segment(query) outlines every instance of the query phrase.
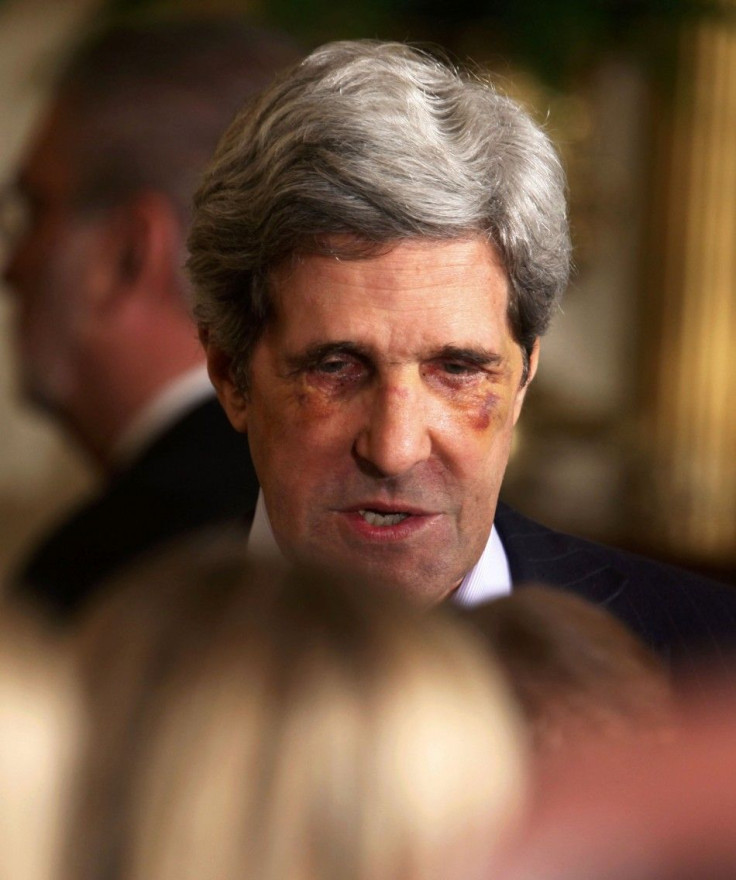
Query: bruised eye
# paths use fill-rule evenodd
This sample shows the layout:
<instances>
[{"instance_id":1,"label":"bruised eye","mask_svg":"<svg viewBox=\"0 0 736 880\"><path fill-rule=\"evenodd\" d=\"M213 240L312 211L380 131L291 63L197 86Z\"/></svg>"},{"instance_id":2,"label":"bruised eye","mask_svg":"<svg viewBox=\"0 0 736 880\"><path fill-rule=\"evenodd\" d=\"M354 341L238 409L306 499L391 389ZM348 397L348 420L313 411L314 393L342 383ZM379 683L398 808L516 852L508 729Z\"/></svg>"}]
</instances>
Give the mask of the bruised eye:
<instances>
[{"instance_id":1,"label":"bruised eye","mask_svg":"<svg viewBox=\"0 0 736 880\"><path fill-rule=\"evenodd\" d=\"M465 361L451 360L436 360L430 366L431 372L439 378L444 378L449 381L462 382L471 381L484 374L484 370L477 364Z\"/></svg>"},{"instance_id":2,"label":"bruised eye","mask_svg":"<svg viewBox=\"0 0 736 880\"><path fill-rule=\"evenodd\" d=\"M439 357L426 362L423 368L423 374L427 382L440 388L448 389L453 392L468 391L475 389L492 381L491 372L487 365L475 362L474 360L455 357Z\"/></svg>"},{"instance_id":3,"label":"bruised eye","mask_svg":"<svg viewBox=\"0 0 736 880\"><path fill-rule=\"evenodd\" d=\"M344 385L360 382L367 375L367 366L358 358L347 356L330 356L313 364L308 371L313 377L315 381L320 382L338 383Z\"/></svg>"},{"instance_id":4,"label":"bruised eye","mask_svg":"<svg viewBox=\"0 0 736 880\"><path fill-rule=\"evenodd\" d=\"M458 376L474 374L478 372L478 368L477 365L455 362L443 362L440 367L448 374Z\"/></svg>"},{"instance_id":5,"label":"bruised eye","mask_svg":"<svg viewBox=\"0 0 736 880\"><path fill-rule=\"evenodd\" d=\"M323 362L315 366L315 371L327 374L337 374L350 369L353 363L346 359L339 359L335 358Z\"/></svg>"}]
</instances>

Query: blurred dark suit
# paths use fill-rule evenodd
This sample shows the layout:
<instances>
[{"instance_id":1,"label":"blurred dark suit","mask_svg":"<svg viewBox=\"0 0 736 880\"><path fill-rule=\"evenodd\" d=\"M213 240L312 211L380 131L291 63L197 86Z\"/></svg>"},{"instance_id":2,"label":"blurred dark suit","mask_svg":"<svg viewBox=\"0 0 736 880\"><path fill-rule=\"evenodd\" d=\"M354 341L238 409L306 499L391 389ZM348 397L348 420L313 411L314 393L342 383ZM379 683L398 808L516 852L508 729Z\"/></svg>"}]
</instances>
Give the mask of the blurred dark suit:
<instances>
[{"instance_id":1,"label":"blurred dark suit","mask_svg":"<svg viewBox=\"0 0 736 880\"><path fill-rule=\"evenodd\" d=\"M189 532L236 519L255 504L258 488L245 437L232 429L215 397L187 412L152 442L129 466L113 475L105 490L82 506L42 541L18 575L15 592L24 599L29 599L58 619L68 619L79 612L96 591L98 584L141 554Z\"/></svg>"}]
</instances>

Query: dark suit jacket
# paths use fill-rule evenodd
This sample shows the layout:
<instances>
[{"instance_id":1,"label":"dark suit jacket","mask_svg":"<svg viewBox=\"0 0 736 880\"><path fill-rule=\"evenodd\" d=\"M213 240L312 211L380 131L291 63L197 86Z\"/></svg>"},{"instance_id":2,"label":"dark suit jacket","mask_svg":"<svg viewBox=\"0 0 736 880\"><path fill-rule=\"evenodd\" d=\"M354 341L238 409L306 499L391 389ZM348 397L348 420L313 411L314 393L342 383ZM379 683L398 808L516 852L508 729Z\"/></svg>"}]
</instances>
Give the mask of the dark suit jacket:
<instances>
[{"instance_id":1,"label":"dark suit jacket","mask_svg":"<svg viewBox=\"0 0 736 880\"><path fill-rule=\"evenodd\" d=\"M188 532L241 517L244 511L254 506L258 490L246 439L231 427L219 403L214 397L185 414L127 468L118 472L98 496L83 504L41 542L16 577L15 594L37 604L57 618L70 618L92 597L101 582L145 552Z\"/></svg>"},{"instance_id":2,"label":"dark suit jacket","mask_svg":"<svg viewBox=\"0 0 736 880\"><path fill-rule=\"evenodd\" d=\"M704 658L720 663L736 662L736 588L708 580L687 571L554 531L528 519L505 505L499 503L495 523L507 555L514 585L535 582L568 590L607 609L624 622L666 661L684 673L691 667L695 672Z\"/></svg>"}]
</instances>

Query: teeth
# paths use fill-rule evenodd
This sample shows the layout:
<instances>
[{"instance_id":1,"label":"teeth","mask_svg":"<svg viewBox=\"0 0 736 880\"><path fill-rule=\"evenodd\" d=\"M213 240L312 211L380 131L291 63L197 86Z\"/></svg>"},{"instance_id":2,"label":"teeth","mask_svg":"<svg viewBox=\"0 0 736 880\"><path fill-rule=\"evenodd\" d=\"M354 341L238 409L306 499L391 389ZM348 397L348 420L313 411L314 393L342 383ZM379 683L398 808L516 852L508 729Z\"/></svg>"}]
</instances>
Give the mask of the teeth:
<instances>
[{"instance_id":1,"label":"teeth","mask_svg":"<svg viewBox=\"0 0 736 880\"><path fill-rule=\"evenodd\" d=\"M372 525L379 526L391 526L399 523L410 515L405 513L383 514L368 510L360 510L359 512L366 522Z\"/></svg>"}]
</instances>

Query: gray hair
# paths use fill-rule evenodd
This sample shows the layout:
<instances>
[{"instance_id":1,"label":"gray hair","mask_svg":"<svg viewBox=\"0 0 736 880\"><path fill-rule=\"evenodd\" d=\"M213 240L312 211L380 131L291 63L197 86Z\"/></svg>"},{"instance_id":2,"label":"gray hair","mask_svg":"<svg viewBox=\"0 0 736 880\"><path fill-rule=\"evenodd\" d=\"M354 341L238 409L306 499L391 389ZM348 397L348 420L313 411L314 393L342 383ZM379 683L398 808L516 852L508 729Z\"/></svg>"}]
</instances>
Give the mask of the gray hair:
<instances>
[{"instance_id":1,"label":"gray hair","mask_svg":"<svg viewBox=\"0 0 736 880\"><path fill-rule=\"evenodd\" d=\"M245 106L225 134L195 198L188 266L195 290L196 317L214 343L232 359L233 376L245 390L250 354L273 312L268 293L268 275L280 262L297 253L328 253L347 258L367 257L406 239L454 240L482 235L496 247L510 280L509 321L526 361L537 337L547 329L553 311L568 281L570 257L564 172L549 138L521 107L480 77L456 69L419 50L400 43L346 40L321 47Z\"/></svg>"}]
</instances>

